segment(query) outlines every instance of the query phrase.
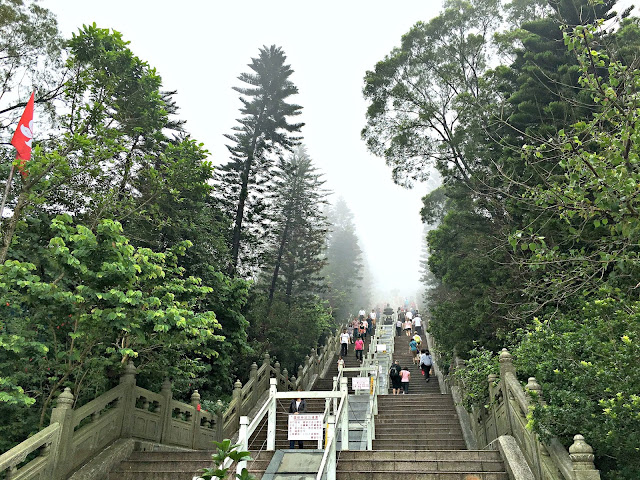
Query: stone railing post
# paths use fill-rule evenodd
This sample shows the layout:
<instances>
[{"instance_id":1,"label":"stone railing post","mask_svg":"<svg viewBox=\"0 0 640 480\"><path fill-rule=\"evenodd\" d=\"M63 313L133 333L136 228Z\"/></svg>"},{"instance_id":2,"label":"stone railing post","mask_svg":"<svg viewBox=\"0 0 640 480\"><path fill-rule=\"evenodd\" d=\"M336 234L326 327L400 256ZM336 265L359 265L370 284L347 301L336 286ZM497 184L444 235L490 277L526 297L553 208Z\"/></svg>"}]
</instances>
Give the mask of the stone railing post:
<instances>
[{"instance_id":1,"label":"stone railing post","mask_svg":"<svg viewBox=\"0 0 640 480\"><path fill-rule=\"evenodd\" d=\"M299 384L295 386L294 390L296 390L299 388L300 388L304 389L304 385L303 370L304 369L303 365L299 365L298 370L298 374L297 376Z\"/></svg>"},{"instance_id":2,"label":"stone railing post","mask_svg":"<svg viewBox=\"0 0 640 480\"><path fill-rule=\"evenodd\" d=\"M249 382L252 386L252 392L247 399L247 412L243 412L242 414L246 414L252 407L261 392L258 391L259 387L257 383L257 373L258 367L256 362L253 362L250 368Z\"/></svg>"},{"instance_id":3,"label":"stone railing post","mask_svg":"<svg viewBox=\"0 0 640 480\"><path fill-rule=\"evenodd\" d=\"M122 420L122 424L120 427L120 438L130 438L133 434L133 422L136 399L135 397L136 377L137 371L133 362L134 361L129 361L125 367L125 370L123 374L120 378L120 384L125 384L127 387L124 395L117 406L123 410Z\"/></svg>"},{"instance_id":4,"label":"stone railing post","mask_svg":"<svg viewBox=\"0 0 640 480\"><path fill-rule=\"evenodd\" d=\"M495 374L490 374L487 378L488 384L489 398L490 402L489 403L492 414L494 419L496 419L493 424L493 431L489 432L486 428L486 422L483 423L483 428L487 442L490 438L491 441L498 438L497 413L497 405L495 400L497 395L496 388L496 383L499 377Z\"/></svg>"},{"instance_id":5,"label":"stone railing post","mask_svg":"<svg viewBox=\"0 0 640 480\"><path fill-rule=\"evenodd\" d=\"M585 442L584 437L578 434L574 436L574 442L569 448L569 452L575 477L575 480L600 480L600 472L595 468L594 459L593 448Z\"/></svg>"},{"instance_id":6,"label":"stone railing post","mask_svg":"<svg viewBox=\"0 0 640 480\"><path fill-rule=\"evenodd\" d=\"M70 457L72 453L72 445L74 428L73 423L73 410L74 396L68 387L58 396L56 406L52 411L50 423L52 424L57 423L61 426L58 441L57 452L52 452L53 454L57 453L54 466L53 477L54 480L61 480L67 478L68 469L71 467Z\"/></svg>"},{"instance_id":7,"label":"stone railing post","mask_svg":"<svg viewBox=\"0 0 640 480\"><path fill-rule=\"evenodd\" d=\"M513 426L513 422L511 410L511 403L513 399L513 395L509 391L506 379L507 374L511 373L515 375L515 368L513 364L513 358L506 348L503 348L499 356L501 386L503 394L503 400L505 404L506 420L506 424L504 425L507 434L514 436Z\"/></svg>"},{"instance_id":8,"label":"stone railing post","mask_svg":"<svg viewBox=\"0 0 640 480\"><path fill-rule=\"evenodd\" d=\"M196 449L200 446L199 443L200 426L201 418L200 403L201 397L198 390L194 390L191 396L191 404L194 408L194 414L192 418L192 443L191 441L192 448Z\"/></svg>"},{"instance_id":9,"label":"stone railing post","mask_svg":"<svg viewBox=\"0 0 640 480\"><path fill-rule=\"evenodd\" d=\"M317 375L319 373L318 368L318 361L317 352L315 348L311 348L310 351L310 356L312 368L313 375Z\"/></svg>"},{"instance_id":10,"label":"stone railing post","mask_svg":"<svg viewBox=\"0 0 640 480\"><path fill-rule=\"evenodd\" d=\"M270 365L270 358L271 358L269 353L267 352L266 352L263 357L263 365L271 366Z\"/></svg>"},{"instance_id":11,"label":"stone railing post","mask_svg":"<svg viewBox=\"0 0 640 480\"><path fill-rule=\"evenodd\" d=\"M164 379L161 389L161 394L163 398L163 403L161 411L162 430L160 442L168 443L171 431L172 411L171 405L172 401L172 386L171 381L167 378Z\"/></svg>"},{"instance_id":12,"label":"stone railing post","mask_svg":"<svg viewBox=\"0 0 640 480\"><path fill-rule=\"evenodd\" d=\"M536 478L542 478L542 461L541 457L547 451L541 443L537 434L531 431L531 434L535 440L536 456L534 460L535 465L531 465L532 470L536 470ZM542 406L544 403L542 396L542 388L535 377L529 377L528 382L525 388L528 392L533 392L533 401L531 402Z\"/></svg>"},{"instance_id":13,"label":"stone railing post","mask_svg":"<svg viewBox=\"0 0 640 480\"><path fill-rule=\"evenodd\" d=\"M279 361L276 361L273 368L274 368L274 373L275 377L278 381L279 382L280 381L281 373L281 365Z\"/></svg>"},{"instance_id":14,"label":"stone railing post","mask_svg":"<svg viewBox=\"0 0 640 480\"><path fill-rule=\"evenodd\" d=\"M233 400L236 402L236 416L240 416L243 415L242 408L242 384L238 378L234 384L234 389L232 395Z\"/></svg>"},{"instance_id":15,"label":"stone railing post","mask_svg":"<svg viewBox=\"0 0 640 480\"><path fill-rule=\"evenodd\" d=\"M289 389L289 380L288 371L286 368L282 371L282 375L284 383L284 391L288 391Z\"/></svg>"},{"instance_id":16,"label":"stone railing post","mask_svg":"<svg viewBox=\"0 0 640 480\"><path fill-rule=\"evenodd\" d=\"M223 439L224 431L224 408L223 404L221 400L217 400L216 405L216 441L221 442L224 438Z\"/></svg>"}]
</instances>

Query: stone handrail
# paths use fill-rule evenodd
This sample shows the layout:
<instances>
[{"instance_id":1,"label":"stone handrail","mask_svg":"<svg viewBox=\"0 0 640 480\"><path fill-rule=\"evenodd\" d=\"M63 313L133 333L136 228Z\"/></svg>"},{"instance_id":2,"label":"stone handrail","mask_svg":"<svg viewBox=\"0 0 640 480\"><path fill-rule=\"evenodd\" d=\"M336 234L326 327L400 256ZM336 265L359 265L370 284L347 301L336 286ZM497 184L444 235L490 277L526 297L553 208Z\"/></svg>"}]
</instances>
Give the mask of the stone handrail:
<instances>
[{"instance_id":1,"label":"stone handrail","mask_svg":"<svg viewBox=\"0 0 640 480\"><path fill-rule=\"evenodd\" d=\"M523 388L518 380L512 358L507 350L503 349L500 355L500 375L488 375L489 391L489 406L474 406L469 414L462 409L467 418L460 418L464 431L465 424L472 432L475 441L480 447L489 445L502 436L513 436L536 480L600 480L600 474L593 464L594 457L592 448L586 443L581 435L575 435L573 445L567 451L557 438L552 438L550 442L544 443L539 439L538 435L527 428L528 421L527 416L538 401L543 405L542 389L534 377L529 378L527 385ZM445 381L454 393L464 388L453 375L448 375ZM452 371L466 367L464 361L454 356ZM526 392L534 392L533 397Z\"/></svg>"},{"instance_id":2,"label":"stone handrail","mask_svg":"<svg viewBox=\"0 0 640 480\"><path fill-rule=\"evenodd\" d=\"M59 423L54 423L34 435L20 444L20 448L15 448L1 455L0 456L0 472L6 471L6 479L9 480L20 477L25 477L30 474L42 478L47 478L53 473L55 453L57 446L59 437L60 427ZM20 464L24 462L29 455L37 451L42 448L45 451L25 465L20 467Z\"/></svg>"},{"instance_id":3,"label":"stone handrail","mask_svg":"<svg viewBox=\"0 0 640 480\"><path fill-rule=\"evenodd\" d=\"M200 396L197 390L192 393L190 404L173 399L171 382L166 378L159 394L136 385L136 369L132 361L126 366L119 385L79 408L73 409L74 397L68 387L58 396L57 404L52 412L49 426L0 456L0 477L4 474L5 480L64 479L116 440L126 438L191 449L209 449L212 442L230 438L238 431L241 417L254 408L262 395L269 390L270 378L274 378L278 391L291 391L303 386L309 386L333 358L339 345L338 337L332 334L318 356L314 348L299 371L299 378L289 377L286 368L281 372L279 362L272 366L269 354L265 354L260 368L254 363L251 368L248 382L243 386L238 380L234 385L232 400L224 411L220 408L217 413L204 411L200 406ZM36 457L21 466L29 456Z\"/></svg>"}]
</instances>

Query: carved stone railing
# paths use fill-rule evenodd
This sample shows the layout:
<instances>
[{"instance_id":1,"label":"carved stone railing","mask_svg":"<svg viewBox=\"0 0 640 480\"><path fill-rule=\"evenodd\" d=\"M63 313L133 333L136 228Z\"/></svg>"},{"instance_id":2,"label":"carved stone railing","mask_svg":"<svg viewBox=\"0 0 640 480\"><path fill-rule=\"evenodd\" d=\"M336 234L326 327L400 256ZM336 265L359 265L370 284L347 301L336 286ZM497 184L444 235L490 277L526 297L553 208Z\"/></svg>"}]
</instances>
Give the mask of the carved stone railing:
<instances>
[{"instance_id":1,"label":"carved stone railing","mask_svg":"<svg viewBox=\"0 0 640 480\"><path fill-rule=\"evenodd\" d=\"M116 440L123 438L131 438L165 445L197 450L211 448L212 442L229 438L238 431L240 416L246 415L255 406L262 395L269 390L270 378L274 378L279 391L289 391L309 387L335 355L339 346L338 335L329 337L319 354L313 349L298 370L298 378L289 377L286 369L281 371L278 361L272 366L269 354L265 354L260 369L255 362L251 367L249 378L244 387L239 381L235 382L232 399L226 410L213 413L201 410L199 391L194 391L188 404L173 399L171 382L166 378L159 394L136 385L136 369L132 361L128 363L118 386L79 408L73 409L74 397L68 387L58 397L49 426L0 456L0 478L7 480L60 480L66 478Z\"/></svg>"},{"instance_id":2,"label":"carved stone railing","mask_svg":"<svg viewBox=\"0 0 640 480\"><path fill-rule=\"evenodd\" d=\"M536 433L527 428L527 416L538 401L543 405L542 389L534 377L529 378L527 385L523 388L517 377L512 357L507 350L503 349L500 355L500 376L488 375L489 397L488 406L474 406L469 414L463 409L458 409L458 414L462 410L469 417L461 419L461 423L469 425L477 445L481 448L490 444L503 435L513 436L536 480L600 480L600 474L594 465L593 449L586 443L581 435L575 435L573 445L567 451L557 438L552 438L548 443L543 443ZM456 391L465 388L456 381L456 377L451 374L457 369L465 368L465 362L456 357L446 380L456 399ZM529 396L528 392L536 392Z\"/></svg>"}]
</instances>

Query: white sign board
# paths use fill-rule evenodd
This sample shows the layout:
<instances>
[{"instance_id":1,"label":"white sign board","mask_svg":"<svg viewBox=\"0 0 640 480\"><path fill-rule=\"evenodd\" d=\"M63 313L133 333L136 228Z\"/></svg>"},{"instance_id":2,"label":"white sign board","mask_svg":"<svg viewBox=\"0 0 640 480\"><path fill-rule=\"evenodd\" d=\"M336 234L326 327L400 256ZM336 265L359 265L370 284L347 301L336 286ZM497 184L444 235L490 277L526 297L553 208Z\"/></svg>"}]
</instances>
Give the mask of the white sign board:
<instances>
[{"instance_id":1,"label":"white sign board","mask_svg":"<svg viewBox=\"0 0 640 480\"><path fill-rule=\"evenodd\" d=\"M288 421L288 440L321 440L323 437L323 414L319 413L317 414L290 414Z\"/></svg>"},{"instance_id":2,"label":"white sign board","mask_svg":"<svg viewBox=\"0 0 640 480\"><path fill-rule=\"evenodd\" d=\"M370 388L370 382L369 377L352 377L352 389L355 390L369 390Z\"/></svg>"},{"instance_id":3,"label":"white sign board","mask_svg":"<svg viewBox=\"0 0 640 480\"><path fill-rule=\"evenodd\" d=\"M386 353L387 349L387 348L386 344L377 344L377 352L380 353Z\"/></svg>"}]
</instances>

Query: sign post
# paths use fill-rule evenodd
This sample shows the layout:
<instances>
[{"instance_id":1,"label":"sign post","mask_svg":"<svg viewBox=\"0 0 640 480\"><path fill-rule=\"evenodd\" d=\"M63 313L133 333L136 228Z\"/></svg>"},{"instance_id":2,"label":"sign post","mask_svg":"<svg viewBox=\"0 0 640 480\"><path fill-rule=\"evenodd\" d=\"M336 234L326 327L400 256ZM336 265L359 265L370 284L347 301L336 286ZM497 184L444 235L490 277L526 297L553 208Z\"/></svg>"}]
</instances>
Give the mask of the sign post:
<instances>
[{"instance_id":1,"label":"sign post","mask_svg":"<svg viewBox=\"0 0 640 480\"><path fill-rule=\"evenodd\" d=\"M317 414L290 414L288 421L288 441L307 440L322 441L323 435L323 414L319 413Z\"/></svg>"}]
</instances>

